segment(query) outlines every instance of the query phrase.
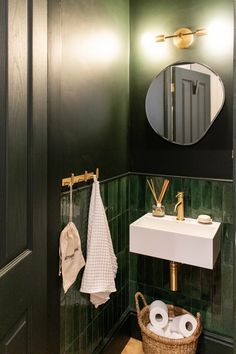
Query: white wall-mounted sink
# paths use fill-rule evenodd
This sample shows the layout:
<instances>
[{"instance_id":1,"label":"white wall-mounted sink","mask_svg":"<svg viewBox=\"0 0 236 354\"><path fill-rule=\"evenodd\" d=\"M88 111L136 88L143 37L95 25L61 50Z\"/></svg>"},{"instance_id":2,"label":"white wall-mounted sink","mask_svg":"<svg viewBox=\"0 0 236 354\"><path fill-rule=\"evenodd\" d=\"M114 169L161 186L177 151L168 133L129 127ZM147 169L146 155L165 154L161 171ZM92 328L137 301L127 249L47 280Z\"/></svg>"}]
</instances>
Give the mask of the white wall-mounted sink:
<instances>
[{"instance_id":1,"label":"white wall-mounted sink","mask_svg":"<svg viewBox=\"0 0 236 354\"><path fill-rule=\"evenodd\" d=\"M220 222L213 222L209 224L201 224L195 219L187 218L183 221L178 221L175 216L167 215L163 217L154 217L151 213L147 213L130 225L130 252L136 253L191 265L198 266L204 268L213 269L216 260L220 250Z\"/></svg>"}]
</instances>

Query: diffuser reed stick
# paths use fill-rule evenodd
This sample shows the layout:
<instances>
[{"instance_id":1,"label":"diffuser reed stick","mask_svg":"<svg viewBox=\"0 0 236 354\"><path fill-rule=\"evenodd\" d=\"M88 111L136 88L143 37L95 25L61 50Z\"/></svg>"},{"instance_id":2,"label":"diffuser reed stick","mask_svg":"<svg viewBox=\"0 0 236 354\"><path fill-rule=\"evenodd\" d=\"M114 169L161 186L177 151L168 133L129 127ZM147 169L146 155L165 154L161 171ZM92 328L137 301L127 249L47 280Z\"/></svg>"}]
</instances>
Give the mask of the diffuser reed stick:
<instances>
[{"instance_id":1,"label":"diffuser reed stick","mask_svg":"<svg viewBox=\"0 0 236 354\"><path fill-rule=\"evenodd\" d=\"M165 179L163 185L159 196L158 201L161 203L165 194L166 191L169 184L169 180L167 179Z\"/></svg>"},{"instance_id":2,"label":"diffuser reed stick","mask_svg":"<svg viewBox=\"0 0 236 354\"><path fill-rule=\"evenodd\" d=\"M147 182L150 189L154 199L157 205L158 203L159 202L155 191L154 184L151 178L151 183L148 179Z\"/></svg>"},{"instance_id":3,"label":"diffuser reed stick","mask_svg":"<svg viewBox=\"0 0 236 354\"><path fill-rule=\"evenodd\" d=\"M159 196L157 199L157 195L156 193L154 184L152 179L149 181L148 179L147 182L150 189L154 199L156 203L156 205L161 203L164 197L166 191L169 184L169 180L167 179L165 179Z\"/></svg>"}]
</instances>

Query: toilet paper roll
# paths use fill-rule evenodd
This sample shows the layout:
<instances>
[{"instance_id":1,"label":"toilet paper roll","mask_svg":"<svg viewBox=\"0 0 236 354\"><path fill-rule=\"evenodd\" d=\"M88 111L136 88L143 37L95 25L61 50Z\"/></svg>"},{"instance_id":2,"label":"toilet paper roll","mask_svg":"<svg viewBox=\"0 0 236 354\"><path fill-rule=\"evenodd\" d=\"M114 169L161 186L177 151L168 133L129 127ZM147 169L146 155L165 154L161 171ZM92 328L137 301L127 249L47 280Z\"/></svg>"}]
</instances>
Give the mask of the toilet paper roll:
<instances>
[{"instance_id":1,"label":"toilet paper roll","mask_svg":"<svg viewBox=\"0 0 236 354\"><path fill-rule=\"evenodd\" d=\"M163 302L159 300L155 300L157 301L152 302L149 308L149 316L151 324L155 327L164 328L168 323L168 309L167 305Z\"/></svg>"},{"instance_id":2,"label":"toilet paper roll","mask_svg":"<svg viewBox=\"0 0 236 354\"><path fill-rule=\"evenodd\" d=\"M164 336L164 330L162 328L153 326L150 322L147 326L148 329L154 333L160 336Z\"/></svg>"},{"instance_id":3,"label":"toilet paper roll","mask_svg":"<svg viewBox=\"0 0 236 354\"><path fill-rule=\"evenodd\" d=\"M171 332L171 338L174 339L182 339L185 337L181 334L176 332Z\"/></svg>"},{"instance_id":4,"label":"toilet paper roll","mask_svg":"<svg viewBox=\"0 0 236 354\"><path fill-rule=\"evenodd\" d=\"M197 321L195 317L193 315L189 314L185 314L183 315L174 317L170 328L171 332L176 332L183 335L184 337L188 337L192 335L195 330L197 326Z\"/></svg>"},{"instance_id":5,"label":"toilet paper roll","mask_svg":"<svg viewBox=\"0 0 236 354\"><path fill-rule=\"evenodd\" d=\"M170 335L172 334L170 330L171 326L170 322L169 320L167 326L163 329L164 331L164 336L168 338L169 338L173 337Z\"/></svg>"}]
</instances>

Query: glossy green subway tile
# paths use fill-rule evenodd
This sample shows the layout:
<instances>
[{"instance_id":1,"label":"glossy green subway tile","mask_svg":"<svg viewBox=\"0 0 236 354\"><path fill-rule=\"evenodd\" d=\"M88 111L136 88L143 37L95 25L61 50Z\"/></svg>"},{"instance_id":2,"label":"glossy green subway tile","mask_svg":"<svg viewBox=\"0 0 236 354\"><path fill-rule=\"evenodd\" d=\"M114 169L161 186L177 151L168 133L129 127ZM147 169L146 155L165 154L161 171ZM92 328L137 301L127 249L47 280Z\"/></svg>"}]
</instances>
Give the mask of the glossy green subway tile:
<instances>
[{"instance_id":1,"label":"glossy green subway tile","mask_svg":"<svg viewBox=\"0 0 236 354\"><path fill-rule=\"evenodd\" d=\"M163 288L169 290L170 288L170 262L166 260L163 260L163 275L162 273L163 279L162 279L163 281Z\"/></svg>"},{"instance_id":2,"label":"glossy green subway tile","mask_svg":"<svg viewBox=\"0 0 236 354\"><path fill-rule=\"evenodd\" d=\"M122 214L117 217L118 226L117 243L118 246L117 251L118 253L125 249L126 245L125 243L126 237L126 230L128 222L127 223L126 217L126 213L124 214Z\"/></svg>"},{"instance_id":3,"label":"glossy green subway tile","mask_svg":"<svg viewBox=\"0 0 236 354\"><path fill-rule=\"evenodd\" d=\"M154 286L153 282L155 281L155 276L156 278L157 274L154 274L153 267L153 257L146 256L144 266L145 280L145 284L148 284L150 286Z\"/></svg>"},{"instance_id":4,"label":"glossy green subway tile","mask_svg":"<svg viewBox=\"0 0 236 354\"><path fill-rule=\"evenodd\" d=\"M119 231L119 219L116 217L109 221L109 227L111 235L113 246L113 248L116 255L119 251L119 236L120 238Z\"/></svg>"},{"instance_id":5,"label":"glossy green subway tile","mask_svg":"<svg viewBox=\"0 0 236 354\"><path fill-rule=\"evenodd\" d=\"M176 199L177 190L180 189L179 182L178 182L174 179L170 177L170 179L168 176L169 183L168 188L166 192L165 199L165 204L168 203L174 204L174 203ZM178 180L181 181L181 179Z\"/></svg>"},{"instance_id":6,"label":"glossy green subway tile","mask_svg":"<svg viewBox=\"0 0 236 354\"><path fill-rule=\"evenodd\" d=\"M222 334L223 334L228 337L233 337L234 335L234 318L232 308L233 304L231 303L230 302L228 306L223 306L222 315L223 319L222 322L222 326L220 332Z\"/></svg>"},{"instance_id":7,"label":"glossy green subway tile","mask_svg":"<svg viewBox=\"0 0 236 354\"><path fill-rule=\"evenodd\" d=\"M202 313L202 302L201 300L192 298L191 301L191 305L189 309L190 312L195 316L197 313L198 312Z\"/></svg>"},{"instance_id":8,"label":"glossy green subway tile","mask_svg":"<svg viewBox=\"0 0 236 354\"><path fill-rule=\"evenodd\" d=\"M94 349L93 346L93 340L92 342L93 336L93 323L94 322L90 323L86 330L87 338L87 348L86 348L88 351L88 353L92 353L93 349Z\"/></svg>"},{"instance_id":9,"label":"glossy green subway tile","mask_svg":"<svg viewBox=\"0 0 236 354\"><path fill-rule=\"evenodd\" d=\"M134 253L130 252L129 258L130 274L130 278L131 282L132 280L136 281L137 279L137 269L138 255Z\"/></svg>"},{"instance_id":10,"label":"glossy green subway tile","mask_svg":"<svg viewBox=\"0 0 236 354\"><path fill-rule=\"evenodd\" d=\"M121 288L122 284L122 257L121 253L120 252L117 256L118 269L117 272L116 278L115 280L116 286L119 290Z\"/></svg>"},{"instance_id":11,"label":"glossy green subway tile","mask_svg":"<svg viewBox=\"0 0 236 354\"><path fill-rule=\"evenodd\" d=\"M72 296L72 292L71 292L67 295L66 299L65 312L65 349L66 351L70 348L71 344L74 340L74 320L73 311Z\"/></svg>"},{"instance_id":12,"label":"glossy green subway tile","mask_svg":"<svg viewBox=\"0 0 236 354\"><path fill-rule=\"evenodd\" d=\"M119 179L119 189L118 194L119 210L119 214L125 212L129 207L129 193L128 195L129 189L129 181L127 176L126 176Z\"/></svg>"},{"instance_id":13,"label":"glossy green subway tile","mask_svg":"<svg viewBox=\"0 0 236 354\"><path fill-rule=\"evenodd\" d=\"M175 178L170 178L170 188L169 186L171 193L171 201L173 205L175 205L177 201L176 197L177 193L183 191L183 182L182 178L177 177Z\"/></svg>"},{"instance_id":14,"label":"glossy green subway tile","mask_svg":"<svg viewBox=\"0 0 236 354\"><path fill-rule=\"evenodd\" d=\"M191 266L183 264L182 263L179 267L178 276L179 274L179 286L180 290L183 295L188 296L191 294L192 286L192 281L191 274L192 274L191 270Z\"/></svg>"},{"instance_id":15,"label":"glossy green subway tile","mask_svg":"<svg viewBox=\"0 0 236 354\"><path fill-rule=\"evenodd\" d=\"M220 182L215 182L213 181L211 182L212 186L211 207L211 213L213 220L218 221L222 221L223 215L222 204L223 206L223 184Z\"/></svg>"},{"instance_id":16,"label":"glossy green subway tile","mask_svg":"<svg viewBox=\"0 0 236 354\"><path fill-rule=\"evenodd\" d=\"M76 338L70 346L64 353L65 354L74 354L78 353L79 349L79 338Z\"/></svg>"},{"instance_id":17,"label":"glossy green subway tile","mask_svg":"<svg viewBox=\"0 0 236 354\"><path fill-rule=\"evenodd\" d=\"M133 222L145 214L146 214L147 211L146 211L142 209L141 210L137 209L130 209L129 214L129 223L132 223Z\"/></svg>"},{"instance_id":18,"label":"glossy green subway tile","mask_svg":"<svg viewBox=\"0 0 236 354\"><path fill-rule=\"evenodd\" d=\"M233 224L233 184L231 183L224 183L223 186L223 201L222 206L223 218L223 222Z\"/></svg>"},{"instance_id":19,"label":"glossy green subway tile","mask_svg":"<svg viewBox=\"0 0 236 354\"><path fill-rule=\"evenodd\" d=\"M120 247L120 251L127 247L129 244L129 211L124 212L119 218L119 227Z\"/></svg>"},{"instance_id":20,"label":"glossy green subway tile","mask_svg":"<svg viewBox=\"0 0 236 354\"><path fill-rule=\"evenodd\" d=\"M192 307L194 313L199 312L200 312L201 317L201 321L204 329L209 330L211 330L212 324L212 302L210 301L204 301L202 300L198 308L195 303L195 307Z\"/></svg>"},{"instance_id":21,"label":"glossy green subway tile","mask_svg":"<svg viewBox=\"0 0 236 354\"><path fill-rule=\"evenodd\" d=\"M108 208L107 215L109 220L118 215L119 208L118 207L118 202L119 198L118 194L119 184L118 180L113 180L109 182L107 187L108 189L108 205L107 203Z\"/></svg>"},{"instance_id":22,"label":"glossy green subway tile","mask_svg":"<svg viewBox=\"0 0 236 354\"><path fill-rule=\"evenodd\" d=\"M191 269L191 284L192 282L191 296L192 298L200 300L201 298L201 268L192 266Z\"/></svg>"},{"instance_id":23,"label":"glossy green subway tile","mask_svg":"<svg viewBox=\"0 0 236 354\"><path fill-rule=\"evenodd\" d=\"M163 262L165 262L161 259L155 258L152 259L153 265L153 280L152 280L154 288L155 287L163 287Z\"/></svg>"},{"instance_id":24,"label":"glossy green subway tile","mask_svg":"<svg viewBox=\"0 0 236 354\"><path fill-rule=\"evenodd\" d=\"M118 318L118 293L116 293L114 294L113 307L113 325L117 322Z\"/></svg>"},{"instance_id":25,"label":"glossy green subway tile","mask_svg":"<svg viewBox=\"0 0 236 354\"><path fill-rule=\"evenodd\" d=\"M124 310L123 309L123 302L124 292L124 288L123 286L121 290L120 290L118 294L117 309L117 316L119 320L121 316L122 315Z\"/></svg>"},{"instance_id":26,"label":"glossy green subway tile","mask_svg":"<svg viewBox=\"0 0 236 354\"><path fill-rule=\"evenodd\" d=\"M153 287L149 287L149 286L140 282L138 282L137 285L137 291L142 293L143 294L145 299L148 305L150 302L152 302L153 296ZM143 301L140 299L139 303L141 309L144 306ZM135 295L134 293L133 297Z\"/></svg>"},{"instance_id":27,"label":"glossy green subway tile","mask_svg":"<svg viewBox=\"0 0 236 354\"><path fill-rule=\"evenodd\" d=\"M137 258L137 281L140 283L145 283L146 278L145 265L146 260L146 256L142 255L138 255Z\"/></svg>"},{"instance_id":28,"label":"glossy green subway tile","mask_svg":"<svg viewBox=\"0 0 236 354\"><path fill-rule=\"evenodd\" d=\"M80 332L79 341L78 339L79 345L79 354L88 354L87 336L87 331L86 330L82 332Z\"/></svg>"},{"instance_id":29,"label":"glossy green subway tile","mask_svg":"<svg viewBox=\"0 0 236 354\"><path fill-rule=\"evenodd\" d=\"M135 309L135 300L134 298L135 294L138 290L138 283L135 281L130 280L129 285L129 304L131 308L131 309Z\"/></svg>"},{"instance_id":30,"label":"glossy green subway tile","mask_svg":"<svg viewBox=\"0 0 236 354\"><path fill-rule=\"evenodd\" d=\"M176 304L176 300L175 299L177 298L177 294L176 293L166 289L162 288L155 288L157 287L153 288L153 298L155 299L159 299L167 303L168 304Z\"/></svg>"},{"instance_id":31,"label":"glossy green subway tile","mask_svg":"<svg viewBox=\"0 0 236 354\"><path fill-rule=\"evenodd\" d=\"M233 266L231 265L222 264L222 274L224 274L221 281L221 289L223 307L228 307L230 304L233 305L233 287L228 285L231 284L233 285L234 278L233 273Z\"/></svg>"},{"instance_id":32,"label":"glossy green subway tile","mask_svg":"<svg viewBox=\"0 0 236 354\"><path fill-rule=\"evenodd\" d=\"M172 215L176 199L176 192L180 190L185 192L185 216L195 217L202 213L212 213L214 217L218 219L223 218L222 235L221 254L213 271L181 264L179 276L179 290L174 293L169 290L169 262L162 260L129 253L129 223L135 220L147 212L149 207L152 203L152 198L148 189L146 180L148 176L137 176L122 177L122 178L101 184L101 192L104 205L108 208L107 213L114 247L118 256L119 267L116 281L117 293L111 295L110 301L96 309L90 304L88 295L79 293L82 271L79 275L75 285L67 295L61 297L61 333L64 338L61 341L61 353L72 352L76 354L90 354L103 340L128 306L135 310L134 297L137 290L143 292L148 302L158 298L168 303L173 303L194 312L201 311L204 328L222 334L232 336L232 288L230 280L232 276L234 233L232 223L232 184L227 182L207 181L188 178L172 177L164 201L167 213ZM73 193L75 222L79 230L84 254L86 255L87 225L91 187ZM69 198L66 194L62 199L62 224L67 222L69 209ZM152 176L157 189L161 188L165 176ZM79 348L77 353L76 344Z\"/></svg>"},{"instance_id":33,"label":"glossy green subway tile","mask_svg":"<svg viewBox=\"0 0 236 354\"><path fill-rule=\"evenodd\" d=\"M191 199L192 217L196 218L200 214L204 214L211 215L212 213L212 188L211 183L210 181L194 180L193 179L191 186Z\"/></svg>"},{"instance_id":34,"label":"glossy green subway tile","mask_svg":"<svg viewBox=\"0 0 236 354\"><path fill-rule=\"evenodd\" d=\"M142 209L142 211L145 207L145 200L146 192L145 194L146 189L145 184L146 186L146 177L144 176L136 176L132 175L130 178L130 208L134 209L135 210Z\"/></svg>"},{"instance_id":35,"label":"glossy green subway tile","mask_svg":"<svg viewBox=\"0 0 236 354\"><path fill-rule=\"evenodd\" d=\"M83 294L79 293L78 297L79 315L79 333L82 333L85 329L86 328L89 321L89 315L88 310L90 306L88 299L88 296Z\"/></svg>"},{"instance_id":36,"label":"glossy green subway tile","mask_svg":"<svg viewBox=\"0 0 236 354\"><path fill-rule=\"evenodd\" d=\"M131 209L131 208L135 210L138 208L138 203L139 185L139 176L133 175L131 175L129 179L129 209Z\"/></svg>"},{"instance_id":37,"label":"glossy green subway tile","mask_svg":"<svg viewBox=\"0 0 236 354\"><path fill-rule=\"evenodd\" d=\"M187 178L184 178L182 181L182 189L184 193L184 201L185 205L184 206L185 212L185 216L187 217L191 217L192 213L191 202L192 195L191 194L191 179Z\"/></svg>"},{"instance_id":38,"label":"glossy green subway tile","mask_svg":"<svg viewBox=\"0 0 236 354\"><path fill-rule=\"evenodd\" d=\"M92 342L91 340L92 346L92 351L100 344L103 338L102 337L102 328L101 324L103 323L103 314L102 314L98 316L97 317L93 322L92 329Z\"/></svg>"},{"instance_id":39,"label":"glossy green subway tile","mask_svg":"<svg viewBox=\"0 0 236 354\"><path fill-rule=\"evenodd\" d=\"M61 289L60 310L60 339L61 337L60 346L60 351L61 353L65 352L65 300L64 291Z\"/></svg>"},{"instance_id":40,"label":"glossy green subway tile","mask_svg":"<svg viewBox=\"0 0 236 354\"><path fill-rule=\"evenodd\" d=\"M191 307L191 298L190 300L189 296L184 295L181 291L179 291L176 293L172 292L173 297L171 301L174 305L181 307L189 311L190 311Z\"/></svg>"},{"instance_id":41,"label":"glossy green subway tile","mask_svg":"<svg viewBox=\"0 0 236 354\"><path fill-rule=\"evenodd\" d=\"M213 291L212 312L212 329L218 332L220 332L222 325L222 294L221 290L222 286L221 267L221 264L219 260L216 264L215 268L213 271L214 280L213 281Z\"/></svg>"},{"instance_id":42,"label":"glossy green subway tile","mask_svg":"<svg viewBox=\"0 0 236 354\"><path fill-rule=\"evenodd\" d=\"M222 259L224 264L231 265L233 266L234 258L234 226L231 224L223 224L222 227L222 232L221 251Z\"/></svg>"},{"instance_id":43,"label":"glossy green subway tile","mask_svg":"<svg viewBox=\"0 0 236 354\"><path fill-rule=\"evenodd\" d=\"M206 210L211 210L212 208L212 201L213 189L212 191L213 183L210 181L201 181L201 209ZM217 196L217 193L216 194Z\"/></svg>"},{"instance_id":44,"label":"glossy green subway tile","mask_svg":"<svg viewBox=\"0 0 236 354\"><path fill-rule=\"evenodd\" d=\"M201 195L201 189L202 181L198 180L191 180L191 201L192 217L195 217L199 215L199 209L200 209L202 204Z\"/></svg>"},{"instance_id":45,"label":"glossy green subway tile","mask_svg":"<svg viewBox=\"0 0 236 354\"><path fill-rule=\"evenodd\" d=\"M213 274L212 270L206 269L202 269L201 272L201 299L204 301L212 301L213 295Z\"/></svg>"},{"instance_id":46,"label":"glossy green subway tile","mask_svg":"<svg viewBox=\"0 0 236 354\"><path fill-rule=\"evenodd\" d=\"M130 291L129 286L129 280L124 287L124 288L125 295L123 299L124 301L123 306L124 312L129 306L129 289Z\"/></svg>"}]
</instances>

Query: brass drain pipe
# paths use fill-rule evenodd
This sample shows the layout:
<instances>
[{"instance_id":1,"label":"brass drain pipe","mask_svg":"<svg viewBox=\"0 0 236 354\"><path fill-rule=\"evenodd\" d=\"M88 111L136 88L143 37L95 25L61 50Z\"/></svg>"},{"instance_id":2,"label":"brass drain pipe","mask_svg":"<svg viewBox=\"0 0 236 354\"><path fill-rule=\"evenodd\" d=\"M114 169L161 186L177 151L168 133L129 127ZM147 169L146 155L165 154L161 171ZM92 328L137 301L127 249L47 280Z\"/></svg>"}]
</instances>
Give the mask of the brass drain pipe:
<instances>
[{"instance_id":1,"label":"brass drain pipe","mask_svg":"<svg viewBox=\"0 0 236 354\"><path fill-rule=\"evenodd\" d=\"M171 291L177 291L178 289L178 268L179 264L177 262L171 261L170 262L170 287Z\"/></svg>"}]
</instances>

